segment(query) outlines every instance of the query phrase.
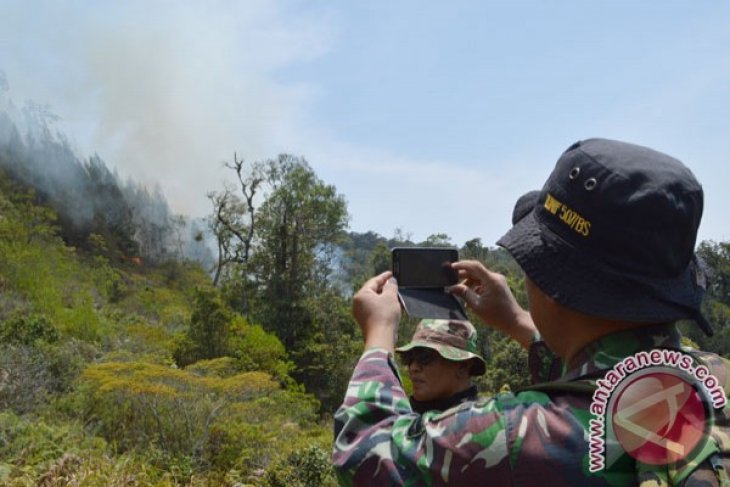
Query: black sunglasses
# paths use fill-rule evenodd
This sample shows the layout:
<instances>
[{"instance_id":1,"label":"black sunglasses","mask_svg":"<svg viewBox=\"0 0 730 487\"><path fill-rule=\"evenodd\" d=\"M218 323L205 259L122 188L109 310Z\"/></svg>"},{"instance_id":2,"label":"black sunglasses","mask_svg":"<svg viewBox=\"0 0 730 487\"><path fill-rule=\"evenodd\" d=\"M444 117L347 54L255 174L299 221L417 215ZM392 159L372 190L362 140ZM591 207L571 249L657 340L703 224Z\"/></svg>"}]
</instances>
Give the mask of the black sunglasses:
<instances>
[{"instance_id":1,"label":"black sunglasses","mask_svg":"<svg viewBox=\"0 0 730 487\"><path fill-rule=\"evenodd\" d=\"M415 348L400 355L405 366L409 366L411 363L415 362L423 366L429 365L435 361L439 355L435 350L423 347Z\"/></svg>"}]
</instances>

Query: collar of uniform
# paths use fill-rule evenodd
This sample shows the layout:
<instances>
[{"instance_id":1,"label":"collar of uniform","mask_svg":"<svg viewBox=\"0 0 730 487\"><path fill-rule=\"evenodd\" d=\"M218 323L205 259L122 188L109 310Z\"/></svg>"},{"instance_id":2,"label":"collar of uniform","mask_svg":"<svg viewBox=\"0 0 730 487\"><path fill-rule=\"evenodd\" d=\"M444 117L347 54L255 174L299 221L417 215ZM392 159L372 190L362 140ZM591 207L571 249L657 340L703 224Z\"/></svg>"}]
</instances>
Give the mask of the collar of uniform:
<instances>
[{"instance_id":1,"label":"collar of uniform","mask_svg":"<svg viewBox=\"0 0 730 487\"><path fill-rule=\"evenodd\" d=\"M628 356L640 351L658 348L678 348L680 344L680 334L674 324L661 324L641 327L619 332L605 336L589 344L575 355L569 364L563 364L563 369L560 380L571 380L587 376L591 377L612 368L616 364Z\"/></svg>"},{"instance_id":2,"label":"collar of uniform","mask_svg":"<svg viewBox=\"0 0 730 487\"><path fill-rule=\"evenodd\" d=\"M414 412L421 414L431 410L444 411L467 401L473 401L477 399L478 395L477 385L473 385L465 390L445 398L429 401L418 401L412 396L409 397L411 406Z\"/></svg>"}]
</instances>

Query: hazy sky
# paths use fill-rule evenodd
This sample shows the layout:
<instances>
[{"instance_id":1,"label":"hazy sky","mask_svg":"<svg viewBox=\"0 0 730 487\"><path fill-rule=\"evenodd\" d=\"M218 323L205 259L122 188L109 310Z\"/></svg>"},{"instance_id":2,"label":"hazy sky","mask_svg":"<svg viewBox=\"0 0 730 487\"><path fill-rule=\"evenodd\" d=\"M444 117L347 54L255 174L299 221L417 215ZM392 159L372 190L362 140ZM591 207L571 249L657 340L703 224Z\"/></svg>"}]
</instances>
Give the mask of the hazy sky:
<instances>
[{"instance_id":1,"label":"hazy sky","mask_svg":"<svg viewBox=\"0 0 730 487\"><path fill-rule=\"evenodd\" d=\"M703 0L529 1L197 1L60 1L0 0L0 66L9 84L8 96L20 104L27 99L49 104L81 154L97 153L122 175L150 184L160 183L174 210L196 217L210 213L206 192L220 188L228 174L220 166L235 153L251 161L287 152L305 156L321 178L347 197L353 231L373 230L390 237L397 227L420 241L433 233L447 233L457 245L477 236L490 246L509 226L513 203L523 192L541 187L559 154L575 140L596 136L620 139L653 147L683 160L703 183L707 197L700 239L730 240L727 212L730 199L730 3Z\"/></svg>"}]
</instances>

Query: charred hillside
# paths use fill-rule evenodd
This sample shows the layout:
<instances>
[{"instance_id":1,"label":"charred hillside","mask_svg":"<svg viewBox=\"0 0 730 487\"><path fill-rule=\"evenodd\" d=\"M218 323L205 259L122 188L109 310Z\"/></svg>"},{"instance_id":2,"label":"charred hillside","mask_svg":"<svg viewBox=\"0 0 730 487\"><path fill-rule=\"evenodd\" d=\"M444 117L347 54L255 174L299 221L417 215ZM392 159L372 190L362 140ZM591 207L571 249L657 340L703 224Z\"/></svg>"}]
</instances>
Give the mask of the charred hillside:
<instances>
[{"instance_id":1,"label":"charred hillside","mask_svg":"<svg viewBox=\"0 0 730 487\"><path fill-rule=\"evenodd\" d=\"M204 243L205 222L195 222L173 213L159 188L151 190L133 181L122 181L115 171L111 171L98 154L84 160L76 154L65 135L53 129L54 115L46 108L29 102L20 110L10 101L3 101L0 96L0 168L6 176L32 193L35 203L52 208L57 214L60 234L67 244L88 251L101 254L118 261L134 259L158 263L171 259L190 259L209 264L212 258Z\"/></svg>"}]
</instances>

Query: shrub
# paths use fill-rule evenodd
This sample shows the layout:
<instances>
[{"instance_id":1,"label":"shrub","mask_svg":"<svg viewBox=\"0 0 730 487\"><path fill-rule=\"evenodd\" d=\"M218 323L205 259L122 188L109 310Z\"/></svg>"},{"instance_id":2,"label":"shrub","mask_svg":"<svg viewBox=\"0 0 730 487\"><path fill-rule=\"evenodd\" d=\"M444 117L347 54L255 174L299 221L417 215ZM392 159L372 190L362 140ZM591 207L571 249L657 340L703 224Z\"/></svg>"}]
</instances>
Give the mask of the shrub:
<instances>
[{"instance_id":1,"label":"shrub","mask_svg":"<svg viewBox=\"0 0 730 487\"><path fill-rule=\"evenodd\" d=\"M217 359L203 360L199 361L185 368L185 370L196 375L205 377L210 376L219 377L223 378L232 376L242 372L241 368L237 361L231 357L222 357Z\"/></svg>"},{"instance_id":2,"label":"shrub","mask_svg":"<svg viewBox=\"0 0 730 487\"><path fill-rule=\"evenodd\" d=\"M62 457L65 453L76 454L80 452L93 450L102 451L106 448L103 439L86 436L82 425L75 422L59 423L51 423L40 418L26 419L6 410L0 413L0 457L10 467L5 470L6 477L17 476L22 477L23 472L34 474L37 469L42 470Z\"/></svg>"},{"instance_id":3,"label":"shrub","mask_svg":"<svg viewBox=\"0 0 730 487\"><path fill-rule=\"evenodd\" d=\"M288 359L288 355L282 342L272 333L268 333L259 325L249 324L243 317L235 317L230 326L231 333L228 346L231 355L237 358L241 369L250 371L259 370L266 372L277 378L283 384L290 384L289 375L293 368L293 364Z\"/></svg>"},{"instance_id":4,"label":"shrub","mask_svg":"<svg viewBox=\"0 0 730 487\"><path fill-rule=\"evenodd\" d=\"M46 403L51 395L67 392L85 365L95 354L95 348L82 342L72 340L59 345L51 345L40 343L33 345L0 345L0 407L10 409L18 413L26 413Z\"/></svg>"},{"instance_id":5,"label":"shrub","mask_svg":"<svg viewBox=\"0 0 730 487\"><path fill-rule=\"evenodd\" d=\"M16 312L6 320L0 321L0 343L22 345L32 345L37 341L53 343L58 341L60 336L57 330L46 316L41 314L21 314Z\"/></svg>"},{"instance_id":6,"label":"shrub","mask_svg":"<svg viewBox=\"0 0 730 487\"><path fill-rule=\"evenodd\" d=\"M310 395L289 390L281 390L249 401L234 403L227 414L213 426L204 450L207 463L217 469L224 470L235 470L245 475L265 468L277 458L324 436L328 438L332 435L329 430L315 425L317 417L318 402Z\"/></svg>"},{"instance_id":7,"label":"shrub","mask_svg":"<svg viewBox=\"0 0 730 487\"><path fill-rule=\"evenodd\" d=\"M267 487L336 487L337 485L330 459L330 453L317 445L313 445L293 452L275 463L267 469L263 479L263 485Z\"/></svg>"},{"instance_id":8,"label":"shrub","mask_svg":"<svg viewBox=\"0 0 730 487\"><path fill-rule=\"evenodd\" d=\"M86 410L87 420L96 423L98 432L123 451L155 445L164 451L174 455L187 455L198 462L203 456L202 451L213 426L230 412L231 407L238 402L248 401L277 390L278 386L269 375L261 372L249 372L225 378L211 376L202 377L187 371L155 364L132 362L112 362L89 366L82 375L81 396L87 398Z\"/></svg>"}]
</instances>

